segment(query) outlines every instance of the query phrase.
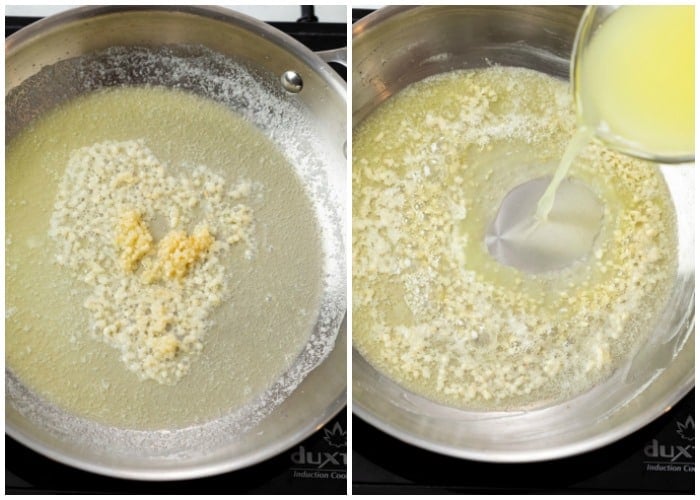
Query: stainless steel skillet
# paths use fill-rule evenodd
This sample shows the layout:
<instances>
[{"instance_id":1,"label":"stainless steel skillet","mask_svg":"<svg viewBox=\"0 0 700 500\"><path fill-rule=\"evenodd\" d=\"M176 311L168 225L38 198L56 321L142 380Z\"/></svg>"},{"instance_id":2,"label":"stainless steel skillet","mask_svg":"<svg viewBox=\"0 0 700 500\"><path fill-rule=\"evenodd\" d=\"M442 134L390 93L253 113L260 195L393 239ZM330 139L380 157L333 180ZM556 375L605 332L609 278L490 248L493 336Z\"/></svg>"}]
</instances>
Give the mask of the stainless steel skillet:
<instances>
[{"instance_id":1,"label":"stainless steel skillet","mask_svg":"<svg viewBox=\"0 0 700 500\"><path fill-rule=\"evenodd\" d=\"M291 38L261 22L225 9L192 7L82 7L42 20L6 39L6 139L11 140L28 122L70 98L107 86L145 83L176 86L171 75L150 73L137 65L102 77L84 72L99 62L92 56L114 47L136 47L145 50L201 51L201 57L210 51L246 66L250 74L277 99L290 101L298 113L279 117L289 129L285 135L294 136L295 127L310 140L300 143L278 145L288 156L301 155L317 158L318 168L304 179L311 195L320 199L317 216L324 219L323 229L325 279L319 317L308 344L285 377L297 378L300 384L279 384L269 389L281 396L275 404L263 404L259 409L262 420L243 422L233 414L214 421L183 428L146 431L116 429L72 416L29 391L10 371L6 371L6 432L31 448L64 463L95 472L121 477L158 480L198 477L233 470L264 460L303 439L333 416L345 405L346 374L344 201L346 104L344 83L322 59ZM188 90L202 93L203 82L190 81ZM244 98L233 102L244 115L249 109Z\"/></svg>"},{"instance_id":2,"label":"stainless steel skillet","mask_svg":"<svg viewBox=\"0 0 700 500\"><path fill-rule=\"evenodd\" d=\"M694 264L694 167L662 166L661 170L666 180L676 209L678 232L678 271L670 298L647 344L607 380L576 398L546 407L503 412L469 411L446 406L414 394L376 370L357 350L352 350L353 411L366 421L401 440L437 452L462 458L498 462L528 462L569 456L601 447L633 432L668 410L694 386ZM353 25L353 93L352 102L353 126L357 126L383 102L410 84L434 74L460 69L487 67L493 65L525 67L563 79L569 77L569 62L576 31L583 9L558 6L390 6L376 11Z\"/></svg>"}]
</instances>

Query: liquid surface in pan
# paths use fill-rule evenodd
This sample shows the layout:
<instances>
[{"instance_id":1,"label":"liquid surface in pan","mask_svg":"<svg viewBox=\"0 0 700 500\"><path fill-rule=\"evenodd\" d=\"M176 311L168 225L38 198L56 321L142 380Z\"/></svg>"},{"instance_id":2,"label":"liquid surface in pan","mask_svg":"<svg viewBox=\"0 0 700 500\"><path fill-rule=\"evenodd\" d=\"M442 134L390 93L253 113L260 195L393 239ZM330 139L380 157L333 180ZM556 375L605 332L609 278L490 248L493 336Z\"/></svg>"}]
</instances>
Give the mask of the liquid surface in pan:
<instances>
[{"instance_id":1,"label":"liquid surface in pan","mask_svg":"<svg viewBox=\"0 0 700 500\"><path fill-rule=\"evenodd\" d=\"M540 406L567 399L592 387L618 369L648 337L667 298L677 269L675 211L665 182L657 166L619 155L591 143L574 163L566 182L584 186L597 198L603 216L591 250L568 266L536 274L503 264L490 254L485 237L504 197L516 187L534 179L550 177L577 125L567 84L544 74L520 68L494 67L435 75L408 87L384 103L353 131L353 344L381 372L416 393L448 405L467 409L504 410Z\"/></svg>"},{"instance_id":2,"label":"liquid surface in pan","mask_svg":"<svg viewBox=\"0 0 700 500\"><path fill-rule=\"evenodd\" d=\"M256 128L224 106L184 92L155 87L128 87L86 94L35 121L8 144L6 154L6 366L34 392L71 413L119 427L137 429L177 427L215 418L260 397L292 364L308 340L317 317L321 290L321 245L314 210L296 174L276 146Z\"/></svg>"}]
</instances>

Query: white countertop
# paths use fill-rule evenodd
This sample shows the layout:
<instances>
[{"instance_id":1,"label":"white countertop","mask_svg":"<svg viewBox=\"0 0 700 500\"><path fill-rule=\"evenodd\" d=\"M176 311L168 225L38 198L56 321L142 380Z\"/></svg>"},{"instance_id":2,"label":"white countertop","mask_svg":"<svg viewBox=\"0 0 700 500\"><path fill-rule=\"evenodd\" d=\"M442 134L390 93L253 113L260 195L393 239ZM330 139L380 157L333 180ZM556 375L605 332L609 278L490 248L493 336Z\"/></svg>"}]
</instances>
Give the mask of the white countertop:
<instances>
[{"instance_id":1,"label":"white countertop","mask_svg":"<svg viewBox=\"0 0 700 500\"><path fill-rule=\"evenodd\" d=\"M295 22L301 15L300 5L260 5L254 6L226 5L222 6L248 15L264 21L273 22ZM43 17L76 7L79 5L56 5L52 6L34 5L5 5L5 16L12 16ZM315 5L315 16L322 22L346 23L348 18L346 5Z\"/></svg>"}]
</instances>

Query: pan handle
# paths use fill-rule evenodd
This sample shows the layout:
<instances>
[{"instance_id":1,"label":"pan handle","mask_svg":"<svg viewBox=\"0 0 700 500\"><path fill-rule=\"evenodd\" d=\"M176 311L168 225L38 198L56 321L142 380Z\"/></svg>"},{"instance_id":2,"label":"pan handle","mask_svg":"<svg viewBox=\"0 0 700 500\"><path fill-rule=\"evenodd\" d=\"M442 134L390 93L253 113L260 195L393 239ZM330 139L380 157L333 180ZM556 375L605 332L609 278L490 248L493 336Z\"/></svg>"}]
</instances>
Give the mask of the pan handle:
<instances>
[{"instance_id":1,"label":"pan handle","mask_svg":"<svg viewBox=\"0 0 700 500\"><path fill-rule=\"evenodd\" d=\"M340 47L342 48L319 51L315 52L322 59L327 63L331 63L332 62L340 64L347 68L347 47Z\"/></svg>"}]
</instances>

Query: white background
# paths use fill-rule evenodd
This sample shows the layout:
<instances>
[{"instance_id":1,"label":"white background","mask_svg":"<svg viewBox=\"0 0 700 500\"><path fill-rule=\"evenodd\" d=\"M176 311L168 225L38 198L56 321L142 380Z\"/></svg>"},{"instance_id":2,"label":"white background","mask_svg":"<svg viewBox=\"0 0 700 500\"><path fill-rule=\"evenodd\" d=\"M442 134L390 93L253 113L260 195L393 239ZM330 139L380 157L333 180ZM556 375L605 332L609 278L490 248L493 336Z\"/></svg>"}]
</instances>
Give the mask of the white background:
<instances>
[{"instance_id":1,"label":"white background","mask_svg":"<svg viewBox=\"0 0 700 500\"><path fill-rule=\"evenodd\" d=\"M301 15L301 9L299 5L280 5L234 6L226 5L225 7L238 11L264 21L295 22ZM16 16L43 17L75 7L77 5L46 6L31 5L6 5L5 16ZM347 9L345 5L315 5L315 14L321 22L345 23L347 19Z\"/></svg>"}]
</instances>

